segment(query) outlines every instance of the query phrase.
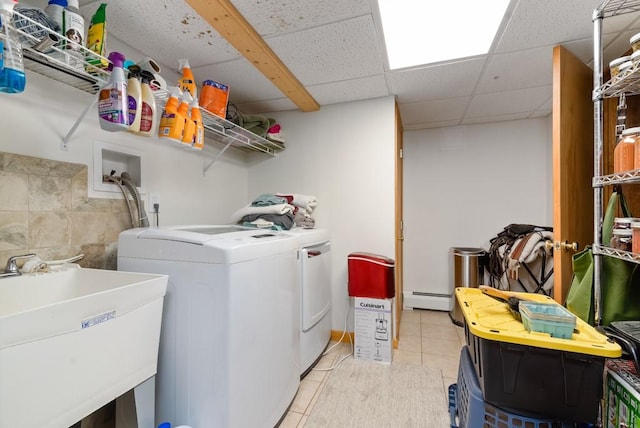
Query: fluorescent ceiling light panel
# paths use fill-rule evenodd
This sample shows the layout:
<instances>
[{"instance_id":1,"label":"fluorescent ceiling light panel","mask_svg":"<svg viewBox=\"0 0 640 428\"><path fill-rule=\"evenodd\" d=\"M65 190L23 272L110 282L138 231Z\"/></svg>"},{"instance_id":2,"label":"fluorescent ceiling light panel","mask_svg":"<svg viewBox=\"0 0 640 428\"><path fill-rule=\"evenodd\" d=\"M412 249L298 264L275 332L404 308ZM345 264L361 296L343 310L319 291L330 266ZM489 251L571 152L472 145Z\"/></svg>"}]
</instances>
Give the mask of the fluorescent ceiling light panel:
<instances>
[{"instance_id":1,"label":"fluorescent ceiling light panel","mask_svg":"<svg viewBox=\"0 0 640 428\"><path fill-rule=\"evenodd\" d=\"M378 0L390 69L396 69L485 54L489 51L510 0L491 0L487 1L471 0L438 0Z\"/></svg>"}]
</instances>

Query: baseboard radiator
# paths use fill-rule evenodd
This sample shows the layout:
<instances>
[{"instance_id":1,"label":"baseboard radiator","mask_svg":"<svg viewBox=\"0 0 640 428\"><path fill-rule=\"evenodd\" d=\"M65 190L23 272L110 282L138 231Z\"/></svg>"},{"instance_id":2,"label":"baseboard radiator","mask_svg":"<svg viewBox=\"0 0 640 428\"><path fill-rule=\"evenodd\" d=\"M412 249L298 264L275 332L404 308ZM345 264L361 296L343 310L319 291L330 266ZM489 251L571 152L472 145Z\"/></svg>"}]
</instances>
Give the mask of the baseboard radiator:
<instances>
[{"instance_id":1,"label":"baseboard radiator","mask_svg":"<svg viewBox=\"0 0 640 428\"><path fill-rule=\"evenodd\" d=\"M444 311L450 311L453 309L454 297L450 294L444 294L410 291L405 290L403 293L403 304L405 309L424 309Z\"/></svg>"}]
</instances>

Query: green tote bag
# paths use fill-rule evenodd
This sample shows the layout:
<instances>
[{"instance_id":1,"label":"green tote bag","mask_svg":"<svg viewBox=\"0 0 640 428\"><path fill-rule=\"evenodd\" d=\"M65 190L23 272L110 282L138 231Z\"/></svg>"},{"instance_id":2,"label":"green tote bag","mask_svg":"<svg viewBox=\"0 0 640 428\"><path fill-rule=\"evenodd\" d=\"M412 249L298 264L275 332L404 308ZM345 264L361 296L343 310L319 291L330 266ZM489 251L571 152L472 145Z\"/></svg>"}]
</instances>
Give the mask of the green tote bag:
<instances>
[{"instance_id":1,"label":"green tote bag","mask_svg":"<svg viewBox=\"0 0 640 428\"><path fill-rule=\"evenodd\" d=\"M640 320L640 271L637 264L613 257L602 255L601 278L602 312L601 325L608 326L612 321L635 320ZM566 306L571 312L589 324L594 325L594 295L593 291L594 281L594 258L592 248L587 246L583 251L575 254L572 259L573 270L574 274L567 297ZM620 202L624 215L630 217L629 211L623 196L614 191L609 199L602 226L603 238L603 244L608 245L612 234L616 205Z\"/></svg>"}]
</instances>

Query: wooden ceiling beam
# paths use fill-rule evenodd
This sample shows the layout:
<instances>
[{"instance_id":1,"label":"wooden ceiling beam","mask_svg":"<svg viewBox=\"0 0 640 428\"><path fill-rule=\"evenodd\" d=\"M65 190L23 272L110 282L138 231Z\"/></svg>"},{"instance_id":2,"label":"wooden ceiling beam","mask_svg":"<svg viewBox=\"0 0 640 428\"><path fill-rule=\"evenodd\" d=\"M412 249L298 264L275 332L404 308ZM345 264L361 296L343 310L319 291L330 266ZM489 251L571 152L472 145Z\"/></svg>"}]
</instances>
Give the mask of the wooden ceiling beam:
<instances>
[{"instance_id":1,"label":"wooden ceiling beam","mask_svg":"<svg viewBox=\"0 0 640 428\"><path fill-rule=\"evenodd\" d=\"M185 0L190 6L239 52L303 111L307 112L319 110L320 106L317 102L250 24L228 0Z\"/></svg>"}]
</instances>

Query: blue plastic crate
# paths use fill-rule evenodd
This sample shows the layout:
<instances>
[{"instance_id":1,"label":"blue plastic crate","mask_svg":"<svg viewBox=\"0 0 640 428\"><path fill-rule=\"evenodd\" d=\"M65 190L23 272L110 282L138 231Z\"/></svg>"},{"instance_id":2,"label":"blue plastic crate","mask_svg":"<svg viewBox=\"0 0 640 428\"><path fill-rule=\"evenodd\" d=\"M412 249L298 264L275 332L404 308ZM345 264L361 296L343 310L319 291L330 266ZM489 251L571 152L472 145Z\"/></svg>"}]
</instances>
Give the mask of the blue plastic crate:
<instances>
[{"instance_id":1,"label":"blue plastic crate","mask_svg":"<svg viewBox=\"0 0 640 428\"><path fill-rule=\"evenodd\" d=\"M576 325L576 317L563 306L553 303L543 303L520 301L519 305L519 309L524 327L529 331L547 333L556 338L571 339Z\"/></svg>"},{"instance_id":2,"label":"blue plastic crate","mask_svg":"<svg viewBox=\"0 0 640 428\"><path fill-rule=\"evenodd\" d=\"M449 385L449 409L451 421L451 428L498 428L515 427L538 428L550 428L586 427L590 425L581 425L549 419L519 415L497 407L484 401L482 394L467 347L465 345L461 351L457 384Z\"/></svg>"}]
</instances>

